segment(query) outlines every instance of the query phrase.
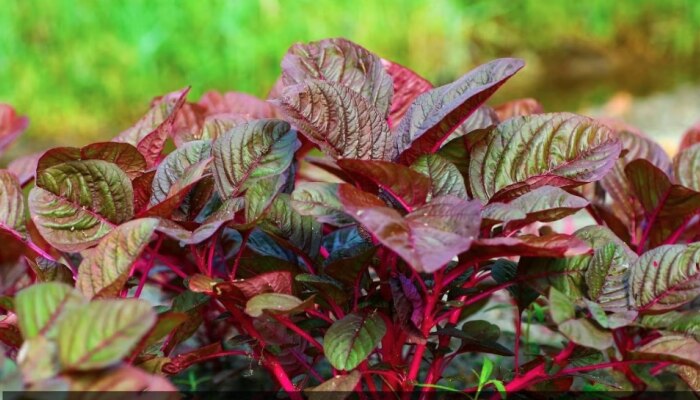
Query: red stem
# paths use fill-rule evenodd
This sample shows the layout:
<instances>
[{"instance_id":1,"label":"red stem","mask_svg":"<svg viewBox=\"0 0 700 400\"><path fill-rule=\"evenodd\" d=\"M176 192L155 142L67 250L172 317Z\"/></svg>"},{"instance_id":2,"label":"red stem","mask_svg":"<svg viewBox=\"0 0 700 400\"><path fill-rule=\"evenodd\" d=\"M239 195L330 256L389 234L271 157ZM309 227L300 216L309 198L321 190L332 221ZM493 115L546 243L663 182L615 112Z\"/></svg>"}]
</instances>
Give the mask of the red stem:
<instances>
[{"instance_id":1,"label":"red stem","mask_svg":"<svg viewBox=\"0 0 700 400\"><path fill-rule=\"evenodd\" d=\"M275 319L289 329L293 331L306 340L312 345L318 349L323 353L323 346L317 341L308 333L303 330L286 317L279 315L273 315L274 319Z\"/></svg>"},{"instance_id":2,"label":"red stem","mask_svg":"<svg viewBox=\"0 0 700 400\"><path fill-rule=\"evenodd\" d=\"M248 241L250 235L250 231L244 231L242 237L242 241L232 267L231 272L229 276L231 280L235 280L235 278L240 262L243 253Z\"/></svg>"},{"instance_id":3,"label":"red stem","mask_svg":"<svg viewBox=\"0 0 700 400\"><path fill-rule=\"evenodd\" d=\"M155 255L158 251L163 241L162 235L158 240L154 247L151 251L151 256L149 261L146 267L142 270L142 274L137 288L134 295L135 298L139 298L142 291L144 287L150 271L154 265L155 259Z\"/></svg>"}]
</instances>

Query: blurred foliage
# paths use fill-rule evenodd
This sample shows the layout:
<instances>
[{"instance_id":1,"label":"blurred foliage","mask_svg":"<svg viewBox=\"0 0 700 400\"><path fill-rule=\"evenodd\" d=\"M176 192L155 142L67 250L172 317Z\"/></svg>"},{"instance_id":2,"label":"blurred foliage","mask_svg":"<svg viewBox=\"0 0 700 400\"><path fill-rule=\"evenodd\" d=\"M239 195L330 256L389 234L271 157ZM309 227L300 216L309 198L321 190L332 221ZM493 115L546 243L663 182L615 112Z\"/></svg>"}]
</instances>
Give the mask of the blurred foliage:
<instances>
[{"instance_id":1,"label":"blurred foliage","mask_svg":"<svg viewBox=\"0 0 700 400\"><path fill-rule=\"evenodd\" d=\"M81 144L97 138L109 138L139 117L152 97L192 84L191 100L209 89L246 91L263 97L278 75L280 58L292 43L342 35L385 57L405 64L438 84L450 80L477 64L494 57L516 55L528 60L527 71L511 83L511 94L541 96L529 82L546 82L563 89L542 100L551 109L580 105L580 100L558 103L564 90L573 98L567 79L586 81L579 76L608 70L624 71L628 65L682 65L683 70L692 71L690 60L697 60L700 49L700 0L593 0L581 1L559 0L413 0L391 1L367 0L180 0L4 0L0 6L0 101L10 103L32 119L29 135L16 149L19 153L53 144Z\"/></svg>"}]
</instances>

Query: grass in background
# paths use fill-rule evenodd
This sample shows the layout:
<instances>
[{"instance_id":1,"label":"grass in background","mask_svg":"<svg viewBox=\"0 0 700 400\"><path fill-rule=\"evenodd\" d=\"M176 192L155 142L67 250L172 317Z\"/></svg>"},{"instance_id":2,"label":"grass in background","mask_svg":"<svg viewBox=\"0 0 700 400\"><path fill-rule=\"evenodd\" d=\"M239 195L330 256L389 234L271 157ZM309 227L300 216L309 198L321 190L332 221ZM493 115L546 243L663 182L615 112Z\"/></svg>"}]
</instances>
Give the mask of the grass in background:
<instances>
[{"instance_id":1,"label":"grass in background","mask_svg":"<svg viewBox=\"0 0 700 400\"><path fill-rule=\"evenodd\" d=\"M4 0L0 9L0 101L12 103L21 113L28 114L32 121L29 134L16 149L17 154L59 143L76 145L100 138L109 138L139 117L152 97L192 84L191 100L208 89L237 90L264 96L278 75L280 59L291 43L344 35L385 57L407 65L438 84L455 78L476 64L497 56L517 55L526 58L530 66L514 85L516 94L518 82L535 81L584 54L584 58L603 59L607 65L658 61L670 57L681 63L697 56L700 48L700 2L693 0L588 0L583 2L528 0L414 0L392 1L368 0L214 0L208 1L138 0L102 1L52 0ZM584 65L583 70L596 70L598 64Z\"/></svg>"}]
</instances>

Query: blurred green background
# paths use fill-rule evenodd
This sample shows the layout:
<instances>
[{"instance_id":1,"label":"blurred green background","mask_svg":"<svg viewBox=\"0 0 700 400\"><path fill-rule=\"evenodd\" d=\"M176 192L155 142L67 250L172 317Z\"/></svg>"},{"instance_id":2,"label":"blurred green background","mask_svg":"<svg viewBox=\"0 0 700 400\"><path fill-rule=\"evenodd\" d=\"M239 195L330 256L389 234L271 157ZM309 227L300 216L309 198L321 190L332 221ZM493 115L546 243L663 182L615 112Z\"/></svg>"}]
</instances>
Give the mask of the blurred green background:
<instances>
[{"instance_id":1,"label":"blurred green background","mask_svg":"<svg viewBox=\"0 0 700 400\"><path fill-rule=\"evenodd\" d=\"M619 93L643 97L700 81L700 0L473 0L209 0L176 1L172 0L3 0L0 4L0 102L9 102L31 119L30 131L10 153L15 156L53 145L79 145L94 140L109 138L140 117L153 97L191 84L191 101L209 89L244 91L264 97L279 73L279 63L286 49L293 43L343 35L388 58L406 65L438 84L452 80L474 66L495 57L512 56L524 57L529 65L500 92L494 101L523 96L538 97L548 110L579 110L597 106Z\"/></svg>"}]
</instances>

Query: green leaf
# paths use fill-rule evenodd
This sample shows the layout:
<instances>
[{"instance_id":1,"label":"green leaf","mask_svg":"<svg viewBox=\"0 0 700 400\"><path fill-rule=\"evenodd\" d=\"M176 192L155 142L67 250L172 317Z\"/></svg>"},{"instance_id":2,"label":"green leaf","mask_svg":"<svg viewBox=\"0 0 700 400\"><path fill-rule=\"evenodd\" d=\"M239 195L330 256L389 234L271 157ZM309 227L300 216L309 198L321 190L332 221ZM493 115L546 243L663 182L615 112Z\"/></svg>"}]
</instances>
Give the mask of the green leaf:
<instances>
[{"instance_id":1,"label":"green leaf","mask_svg":"<svg viewBox=\"0 0 700 400\"><path fill-rule=\"evenodd\" d=\"M689 245L664 245L646 252L631 266L630 293L631 299L640 312L668 310L679 307L691 301L700 294L700 242Z\"/></svg>"},{"instance_id":2,"label":"green leaf","mask_svg":"<svg viewBox=\"0 0 700 400\"><path fill-rule=\"evenodd\" d=\"M136 299L103 299L93 301L82 308L74 311L64 317L58 324L57 340L60 364L63 370L77 370L82 371L103 368L118 364L153 326L156 321L155 313L147 302Z\"/></svg>"},{"instance_id":3,"label":"green leaf","mask_svg":"<svg viewBox=\"0 0 700 400\"><path fill-rule=\"evenodd\" d=\"M152 194L150 200L150 205L153 206L166 200L169 196L173 187L183 178L188 168L202 161L209 159L211 155L211 142L207 140L187 142L171 153L158 165L152 185Z\"/></svg>"},{"instance_id":4,"label":"green leaf","mask_svg":"<svg viewBox=\"0 0 700 400\"><path fill-rule=\"evenodd\" d=\"M430 202L431 198L447 195L455 196L464 199L468 199L466 188L463 177L459 171L454 165L438 155L434 154L420 156L411 166L412 169L420 173L429 177L431 181L431 188L426 200Z\"/></svg>"},{"instance_id":5,"label":"green leaf","mask_svg":"<svg viewBox=\"0 0 700 400\"><path fill-rule=\"evenodd\" d=\"M418 272L433 272L444 266L459 254L469 249L473 240L477 237L480 224L480 204L476 201L467 201L449 196L437 198L427 205L418 208L404 217L392 208L384 207L378 199L349 185L341 185L339 194L346 211L362 224L366 228L383 244L396 253Z\"/></svg>"},{"instance_id":6,"label":"green leaf","mask_svg":"<svg viewBox=\"0 0 700 400\"><path fill-rule=\"evenodd\" d=\"M209 199L213 191L213 184L207 171L212 160L211 158L207 158L185 168L180 179L174 182L170 188L166 197L160 202L152 198L155 204L149 208L139 213L136 217L159 217L185 220L194 219L204 206Z\"/></svg>"},{"instance_id":7,"label":"green leaf","mask_svg":"<svg viewBox=\"0 0 700 400\"><path fill-rule=\"evenodd\" d=\"M55 330L56 325L64 317L87 302L78 291L65 284L56 282L51 282L32 285L20 291L15 298L15 311L18 317L19 327L24 338L28 340L41 335L52 336Z\"/></svg>"},{"instance_id":8,"label":"green leaf","mask_svg":"<svg viewBox=\"0 0 700 400\"><path fill-rule=\"evenodd\" d=\"M29 206L33 220L42 236L53 246L62 251L75 252L83 250L95 244L117 225L129 220L133 216L134 208L133 202L134 196L132 185L127 175L113 163L100 160L88 160L84 161L70 161L49 167L37 174L36 185L29 194Z\"/></svg>"},{"instance_id":9,"label":"green leaf","mask_svg":"<svg viewBox=\"0 0 700 400\"><path fill-rule=\"evenodd\" d=\"M312 79L321 80L345 86L360 94L368 101L375 106L383 117L387 116L392 99L393 91L393 83L391 78L385 70L379 57L362 47L348 40L341 38L331 38L305 44L294 44L285 55L282 61L282 80L285 86L300 84Z\"/></svg>"},{"instance_id":10,"label":"green leaf","mask_svg":"<svg viewBox=\"0 0 700 400\"><path fill-rule=\"evenodd\" d=\"M700 170L700 144L697 143L680 151L673 159L673 164L675 176L680 184L696 191L700 191L700 175L698 171Z\"/></svg>"},{"instance_id":11,"label":"green leaf","mask_svg":"<svg viewBox=\"0 0 700 400\"><path fill-rule=\"evenodd\" d=\"M37 174L46 169L69 161L92 160L101 160L113 163L125 172L130 179L134 179L146 170L147 164L143 156L135 147L127 143L105 142L91 144L81 148L65 147L60 147L51 149L45 152L37 162L36 171Z\"/></svg>"},{"instance_id":12,"label":"green leaf","mask_svg":"<svg viewBox=\"0 0 700 400\"><path fill-rule=\"evenodd\" d=\"M23 193L20 185L14 174L6 170L0 170L0 231L4 230L9 232L15 236L22 238L26 237L25 210Z\"/></svg>"},{"instance_id":13,"label":"green leaf","mask_svg":"<svg viewBox=\"0 0 700 400\"><path fill-rule=\"evenodd\" d=\"M489 132L470 150L469 180L473 196L485 202L506 200L542 186L572 187L600 179L612 168L621 151L621 144L610 129L589 118L567 113L552 113L513 118L505 121Z\"/></svg>"},{"instance_id":14,"label":"green leaf","mask_svg":"<svg viewBox=\"0 0 700 400\"><path fill-rule=\"evenodd\" d=\"M24 341L17 358L18 364L22 372L22 377L26 384L35 384L39 382L53 378L59 373L59 367L56 355L57 351L56 344L45 336L40 335Z\"/></svg>"},{"instance_id":15,"label":"green leaf","mask_svg":"<svg viewBox=\"0 0 700 400\"><path fill-rule=\"evenodd\" d=\"M636 254L632 253L625 243L619 241L606 243L601 247L594 247L594 254L587 266L584 276L587 287L587 294L590 299L599 303L608 311L626 309L629 303L627 295L628 290L629 270L631 262L637 258Z\"/></svg>"},{"instance_id":16,"label":"green leaf","mask_svg":"<svg viewBox=\"0 0 700 400\"><path fill-rule=\"evenodd\" d=\"M614 341L610 332L602 330L596 326L589 320L583 318L575 319L575 308L573 302L563 293L552 287L549 294L550 312L552 319L558 326L559 331L570 340L577 344L603 351L613 345Z\"/></svg>"},{"instance_id":17,"label":"green leaf","mask_svg":"<svg viewBox=\"0 0 700 400\"><path fill-rule=\"evenodd\" d=\"M122 224L101 240L97 247L89 250L80 264L76 286L84 295L90 298L97 297L111 297L119 294L127 280L132 266L141 253L149 243L158 224L158 220L153 218L135 220Z\"/></svg>"},{"instance_id":18,"label":"green leaf","mask_svg":"<svg viewBox=\"0 0 700 400\"><path fill-rule=\"evenodd\" d=\"M635 358L659 360L660 361L668 361L680 363L691 366L696 368L700 368L700 342L690 337L679 335L670 335L660 337L645 345L630 354Z\"/></svg>"},{"instance_id":19,"label":"green leaf","mask_svg":"<svg viewBox=\"0 0 700 400\"><path fill-rule=\"evenodd\" d=\"M543 186L524 194L507 203L490 203L483 209L482 218L495 222L509 222L508 229L513 230L535 221L544 222L553 222L575 213L588 205L588 201L578 196L573 195L557 187Z\"/></svg>"},{"instance_id":20,"label":"green leaf","mask_svg":"<svg viewBox=\"0 0 700 400\"><path fill-rule=\"evenodd\" d=\"M700 341L700 314L695 310L690 311L682 311L684 312L673 311L656 315L646 315L638 322L645 327L663 330L676 333L687 334L693 336L696 340Z\"/></svg>"},{"instance_id":21,"label":"green leaf","mask_svg":"<svg viewBox=\"0 0 700 400\"><path fill-rule=\"evenodd\" d=\"M321 224L312 217L299 215L292 207L290 197L288 194L282 194L275 198L268 212L260 226L260 228L266 232L286 240L298 249L303 251L313 259L318 255L319 250L322 237L322 229Z\"/></svg>"},{"instance_id":22,"label":"green leaf","mask_svg":"<svg viewBox=\"0 0 700 400\"><path fill-rule=\"evenodd\" d=\"M452 83L433 89L418 96L396 128L396 149L404 163L410 164L421 155L435 153L455 129L474 112L506 81L524 66L524 61L517 59L504 58L492 61L476 68Z\"/></svg>"},{"instance_id":23,"label":"green leaf","mask_svg":"<svg viewBox=\"0 0 700 400\"><path fill-rule=\"evenodd\" d=\"M382 318L375 311L368 314L351 313L333 323L324 336L323 345L325 356L334 368L347 371L352 370L365 360L378 345L386 332L386 326Z\"/></svg>"},{"instance_id":24,"label":"green leaf","mask_svg":"<svg viewBox=\"0 0 700 400\"><path fill-rule=\"evenodd\" d=\"M300 144L295 133L287 122L273 119L263 119L249 122L235 127L220 137L214 142L212 150L214 159L213 168L217 191L223 199L235 197L257 180L268 177L278 175L288 169Z\"/></svg>"},{"instance_id":25,"label":"green leaf","mask_svg":"<svg viewBox=\"0 0 700 400\"><path fill-rule=\"evenodd\" d=\"M74 284L73 272L64 264L41 257L38 257L34 260L26 259L27 263L35 274L39 282L50 282L54 281L66 283L72 285Z\"/></svg>"},{"instance_id":26,"label":"green leaf","mask_svg":"<svg viewBox=\"0 0 700 400\"><path fill-rule=\"evenodd\" d=\"M350 395L361 380L362 375L358 370L354 370L346 375L339 375L325 381L316 387L305 389L305 393L309 395L309 400L342 400Z\"/></svg>"},{"instance_id":27,"label":"green leaf","mask_svg":"<svg viewBox=\"0 0 700 400\"><path fill-rule=\"evenodd\" d=\"M297 184L291 196L291 203L295 211L303 216L314 216L318 222L335 226L340 227L351 224L355 221L344 212L338 196L338 188L339 184L335 183L317 182L302 182Z\"/></svg>"},{"instance_id":28,"label":"green leaf","mask_svg":"<svg viewBox=\"0 0 700 400\"><path fill-rule=\"evenodd\" d=\"M169 393L178 391L166 377L155 375L151 375L140 368L128 365L120 365L110 369L78 374L73 374L69 376L71 391L89 393L87 392L98 393L114 392L129 393L164 393L158 396L164 400L171 399Z\"/></svg>"},{"instance_id":29,"label":"green leaf","mask_svg":"<svg viewBox=\"0 0 700 400\"><path fill-rule=\"evenodd\" d=\"M479 386L483 386L491 376L493 369L493 362L488 358L484 358L480 375L479 376Z\"/></svg>"},{"instance_id":30,"label":"green leaf","mask_svg":"<svg viewBox=\"0 0 700 400\"><path fill-rule=\"evenodd\" d=\"M285 88L280 99L280 106L283 113L309 140L319 146L324 153L335 159L346 158L350 159L391 160L396 154L392 136L384 115L370 102L348 87L319 80L308 80L303 83Z\"/></svg>"},{"instance_id":31,"label":"green leaf","mask_svg":"<svg viewBox=\"0 0 700 400\"><path fill-rule=\"evenodd\" d=\"M280 293L263 293L255 296L248 300L246 304L245 313L253 317L261 317L265 311L277 314L285 314L297 311L301 311L304 303L302 300L292 295Z\"/></svg>"}]
</instances>

